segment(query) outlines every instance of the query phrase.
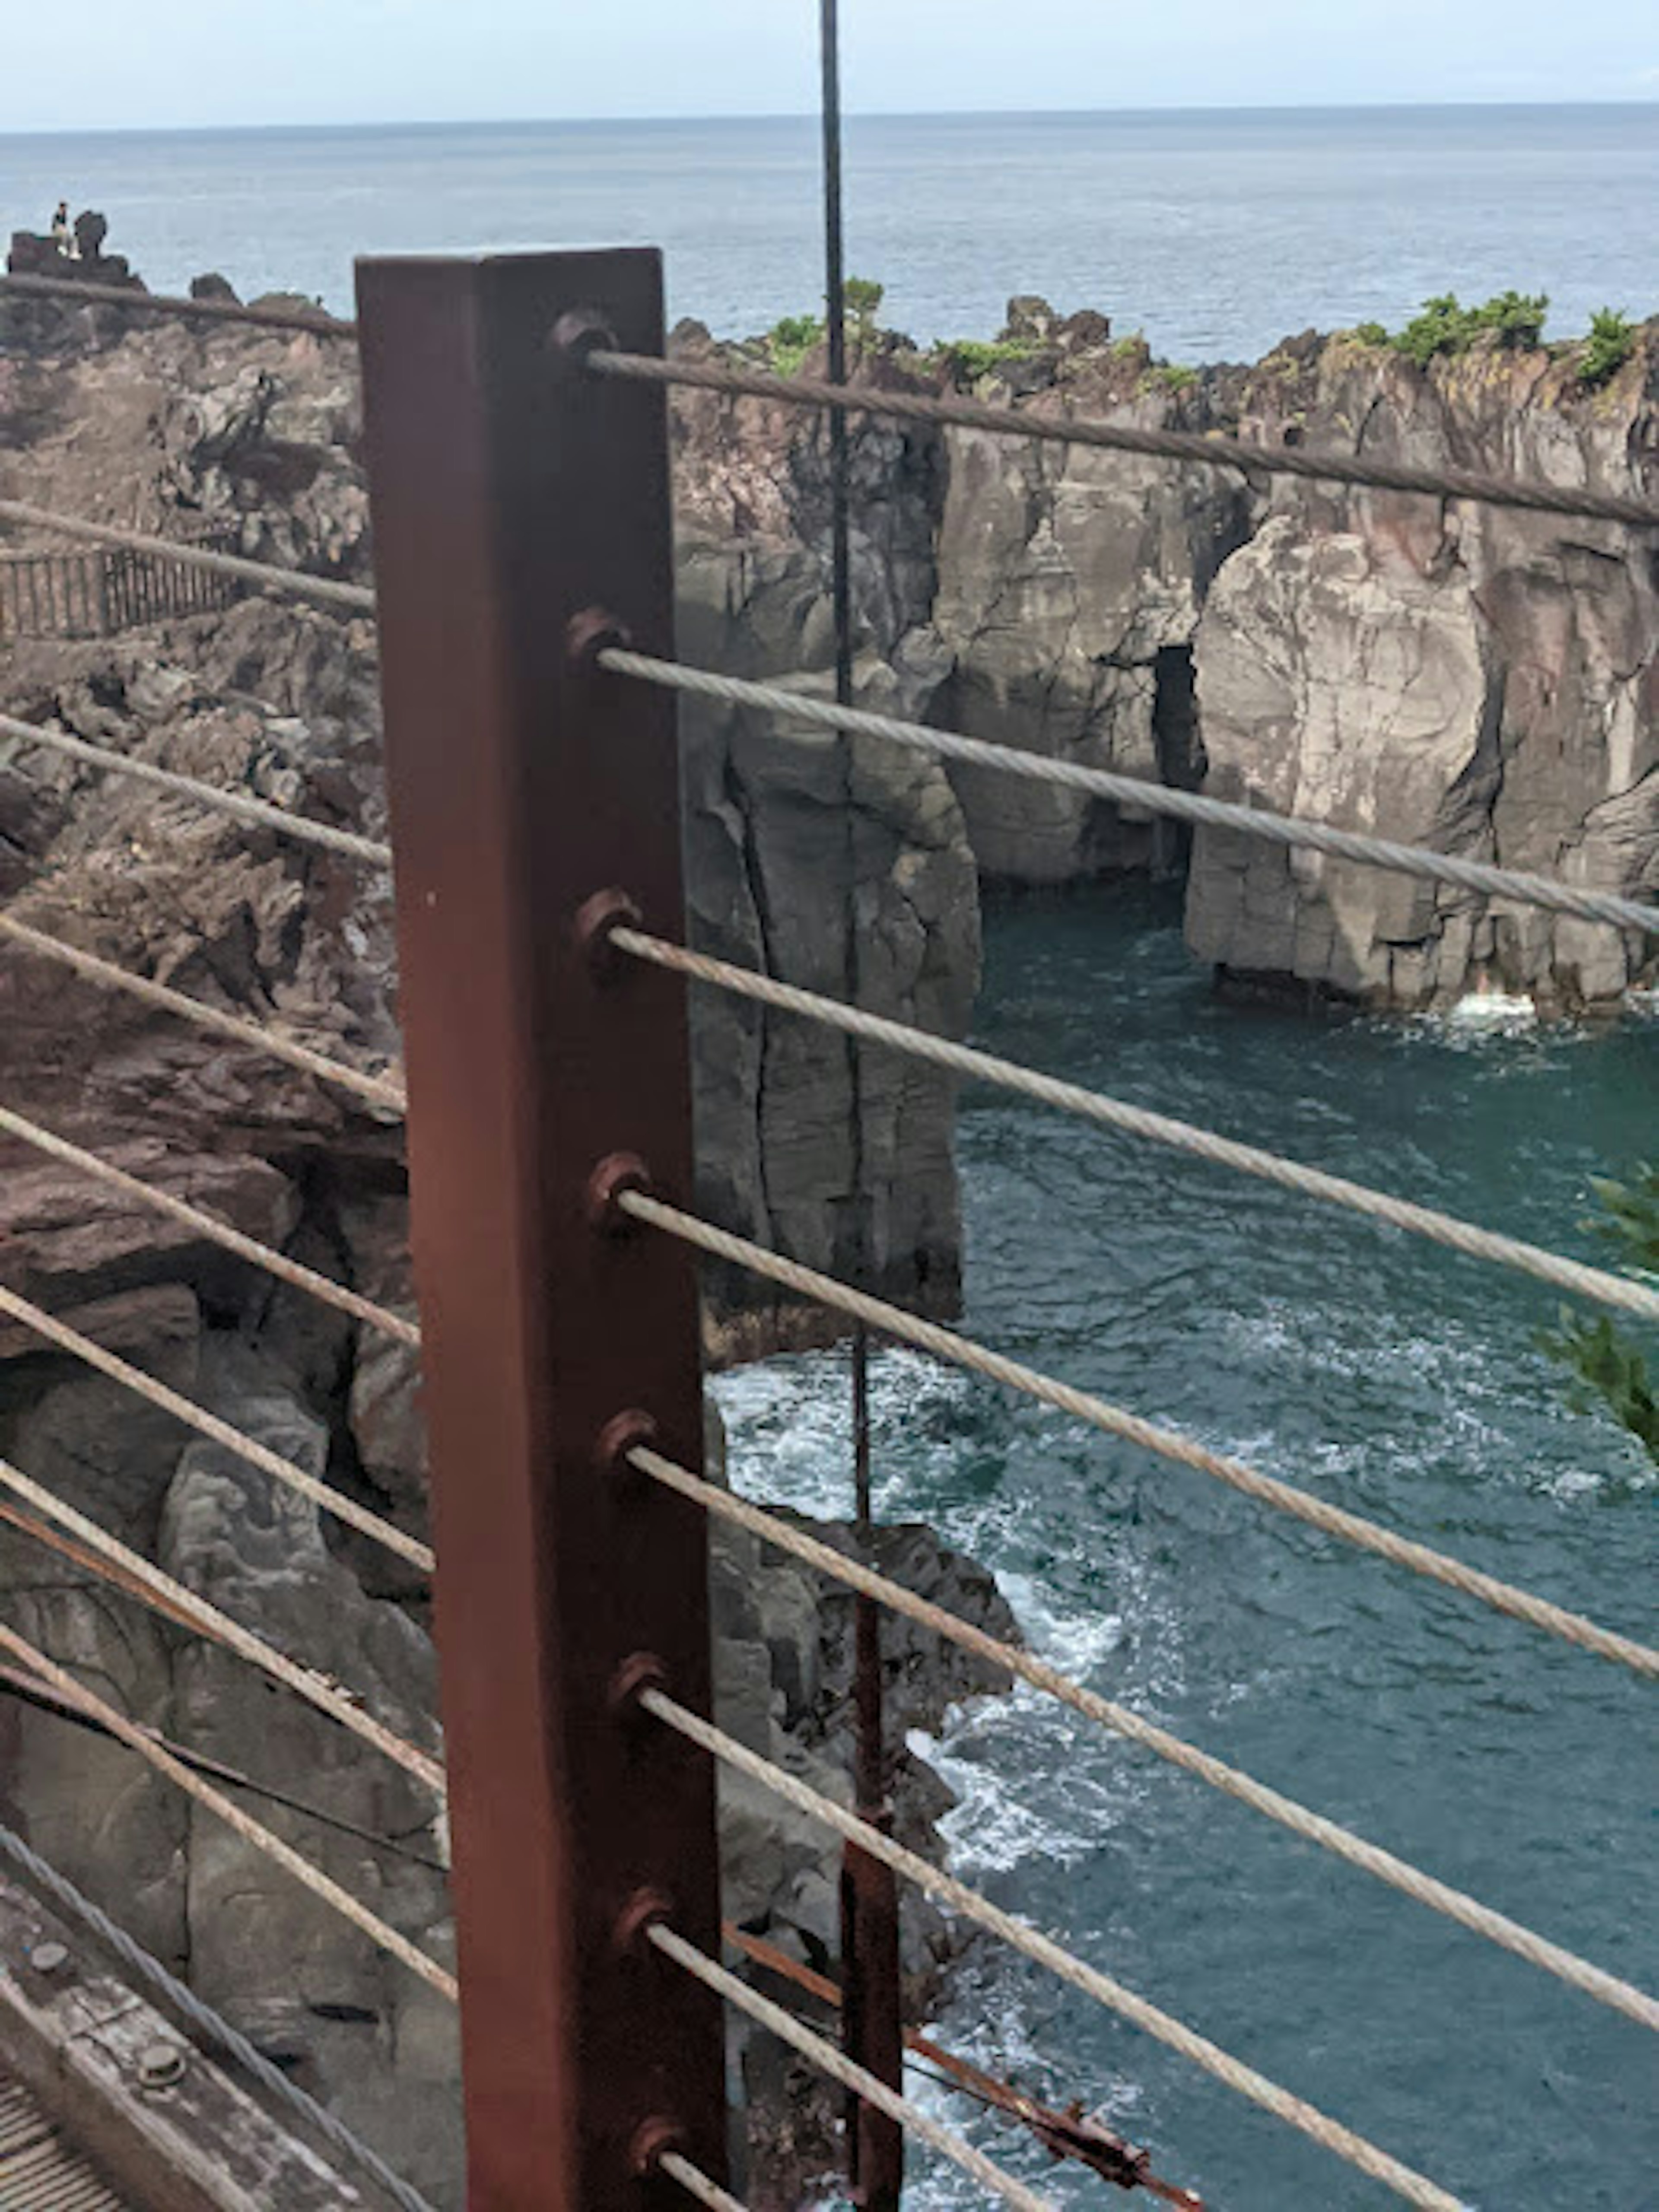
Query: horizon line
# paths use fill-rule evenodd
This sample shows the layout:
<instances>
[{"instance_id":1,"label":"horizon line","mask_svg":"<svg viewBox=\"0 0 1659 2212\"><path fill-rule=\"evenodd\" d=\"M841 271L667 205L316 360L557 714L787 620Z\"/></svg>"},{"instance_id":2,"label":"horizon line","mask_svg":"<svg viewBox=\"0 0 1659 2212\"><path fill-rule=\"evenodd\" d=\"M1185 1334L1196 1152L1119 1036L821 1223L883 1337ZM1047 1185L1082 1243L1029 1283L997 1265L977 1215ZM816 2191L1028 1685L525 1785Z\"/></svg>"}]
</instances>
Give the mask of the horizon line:
<instances>
[{"instance_id":1,"label":"horizon line","mask_svg":"<svg viewBox=\"0 0 1659 2212\"><path fill-rule=\"evenodd\" d=\"M1070 119L1189 115L1382 114L1404 112L1554 111L1589 108L1659 109L1659 94L1584 94L1573 98L1468 97L1460 99L1328 100L1306 99L1279 101L1170 103L1087 107L1065 106L1009 107L866 108L848 111L848 122L895 121ZM61 137L218 135L234 132L415 131L714 124L816 123L817 112L811 108L568 115L531 114L428 116L186 123L64 124L25 128L0 124L0 142Z\"/></svg>"}]
</instances>

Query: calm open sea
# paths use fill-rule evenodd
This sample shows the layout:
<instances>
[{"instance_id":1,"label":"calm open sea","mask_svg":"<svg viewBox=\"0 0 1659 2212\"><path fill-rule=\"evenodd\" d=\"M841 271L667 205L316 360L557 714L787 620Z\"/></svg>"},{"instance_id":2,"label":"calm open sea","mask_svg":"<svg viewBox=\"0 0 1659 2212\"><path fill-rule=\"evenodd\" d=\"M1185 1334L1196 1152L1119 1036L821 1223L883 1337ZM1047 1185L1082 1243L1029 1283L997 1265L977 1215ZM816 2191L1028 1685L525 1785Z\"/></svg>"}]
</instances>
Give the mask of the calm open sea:
<instances>
[{"instance_id":1,"label":"calm open sea","mask_svg":"<svg viewBox=\"0 0 1659 2212\"><path fill-rule=\"evenodd\" d=\"M1558 332L1577 332L1606 303L1644 314L1659 307L1659 102L1653 105L854 118L848 128L849 265L888 286L888 320L920 339L995 334L1010 295L1037 291L1064 309L1099 308L1174 359L1255 358L1289 331L1401 320L1431 292L1547 291ZM217 268L245 291L293 287L349 308L353 254L498 244L659 242L666 251L672 312L698 316L722 335L747 335L814 304L820 291L815 125L793 118L0 137L0 224L44 226L60 196L109 214L112 240L156 289L177 289L200 270Z\"/></svg>"},{"instance_id":2,"label":"calm open sea","mask_svg":"<svg viewBox=\"0 0 1659 2212\"><path fill-rule=\"evenodd\" d=\"M882 1353L877 1366L881 1510L928 1518L1002 1574L1038 1648L1209 1748L1650 1988L1659 1986L1659 1762L1650 1689L1274 1517L1206 1482L905 1355ZM1553 1301L1520 1281L1003 1098L970 1093L962 1119L969 1328L1012 1352L1639 1636L1659 1633L1659 1488L1638 1453L1608 1425L1571 1414L1532 1340ZM993 332L1012 292L1105 310L1176 359L1256 356L1288 330L1401 319L1431 291L1548 290L1558 332L1581 330L1595 307L1659 308L1659 106L882 119L849 131L851 263L888 285L890 319L919 337ZM955 1841L963 1870L1155 1999L1490 2212L1639 2212L1659 2206L1659 2075L1650 2036L1031 1696L972 1715L935 1753L963 1796ZM1331 1026L1218 1006L1188 961L1167 900L1109 890L993 917L981 1035L994 1048L1506 1229L1578 1250L1587 1176L1653 1153L1659 1022L1590 1036L1369 1022ZM799 120L0 139L0 221L41 222L60 194L107 210L113 239L158 289L218 267L245 291L294 287L348 307L354 252L512 243L657 240L667 249L672 307L735 335L812 303L817 285L813 127ZM952 2040L1056 2096L1099 2103L1220 2212L1355 2212L1394 2202L1149 2043L1016 1964L993 1960L942 2024ZM838 1512L848 1506L845 1380L829 1356L775 1362L722 1381L738 1480L757 1494ZM1109 2193L981 2126L981 2138L1078 2212ZM929 2171L917 2206L965 2206L965 2190Z\"/></svg>"}]
</instances>

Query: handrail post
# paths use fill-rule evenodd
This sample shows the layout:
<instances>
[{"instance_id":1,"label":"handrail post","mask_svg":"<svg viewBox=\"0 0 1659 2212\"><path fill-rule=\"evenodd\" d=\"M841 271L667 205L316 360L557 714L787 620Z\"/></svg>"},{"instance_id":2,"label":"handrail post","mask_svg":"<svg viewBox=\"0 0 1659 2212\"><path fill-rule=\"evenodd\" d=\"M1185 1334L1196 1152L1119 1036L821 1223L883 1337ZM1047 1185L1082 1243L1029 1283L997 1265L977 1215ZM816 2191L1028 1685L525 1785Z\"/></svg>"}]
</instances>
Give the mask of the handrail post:
<instances>
[{"instance_id":1,"label":"handrail post","mask_svg":"<svg viewBox=\"0 0 1659 2212\"><path fill-rule=\"evenodd\" d=\"M636 1408L676 1459L701 1465L702 1415L696 1263L672 1239L607 1233L594 1173L612 1155L637 1155L658 1190L690 1201L692 1157L684 987L656 971L612 975L586 918L597 895L624 891L653 929L684 928L678 740L672 705L654 690L605 678L591 658L610 622L650 651L672 653L672 547L665 404L661 392L589 375L584 345L663 349L660 257L633 251L363 261L358 280L410 1114L412 1218L438 1562L436 1613L450 1784L471 2212L629 2212L679 2192L636 2172L653 2148L674 2148L716 2179L724 2172L723 2026L717 1998L624 1933L658 1893L682 1934L708 1952L720 1944L712 1765L617 1694L626 1662L648 1653L677 1698L710 1710L706 1524L701 1513L622 1465L618 1419Z\"/></svg>"}]
</instances>

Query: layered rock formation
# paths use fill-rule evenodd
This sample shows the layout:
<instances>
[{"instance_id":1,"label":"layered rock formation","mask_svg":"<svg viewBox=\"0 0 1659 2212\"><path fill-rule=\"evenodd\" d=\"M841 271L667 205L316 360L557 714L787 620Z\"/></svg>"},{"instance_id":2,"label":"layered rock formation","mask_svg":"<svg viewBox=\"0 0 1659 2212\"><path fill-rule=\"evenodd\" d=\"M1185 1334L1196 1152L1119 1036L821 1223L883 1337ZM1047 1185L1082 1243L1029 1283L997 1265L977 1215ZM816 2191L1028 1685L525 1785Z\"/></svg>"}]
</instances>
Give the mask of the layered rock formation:
<instances>
[{"instance_id":1,"label":"layered rock formation","mask_svg":"<svg viewBox=\"0 0 1659 2212\"><path fill-rule=\"evenodd\" d=\"M1659 619L1652 564L1618 532L1300 487L867 422L853 435L860 697L980 735L1631 891L1659 887ZM1187 867L1185 844L1156 823L997 775L952 775L887 744L804 741L749 715L701 711L685 723L691 924L708 948L952 1034L967 1023L977 977L978 881L1047 885L1122 869ZM369 571L354 374L337 346L0 300L0 492L155 530L228 525L249 555L354 578ZM422 1991L133 1771L125 1755L3 1707L15 1800L43 1846L394 2153L441 2203L456 2189L451 2028ZM0 746L0 899L76 942L372 1066L398 1049L387 891L336 860L246 833L33 752ZM0 1097L388 1304L410 1300L400 1132L299 1076L11 955L0 963ZM8 1282L413 1528L426 1510L420 1425L409 1357L15 1146L0 1177L0 1260ZM0 1338L0 1449L265 1633L328 1665L397 1726L431 1741L432 1660L420 1595L398 1569L14 1329ZM991 390L1042 413L1102 412L1641 489L1659 424L1653 335L1603 392L1585 393L1566 361L1486 350L1425 372L1352 340L1299 342L1257 368L1170 380L1088 316L1063 324L1028 305ZM696 1007L702 1200L716 1218L926 1307L951 1309L960 1267L948 1088L898 1062L733 1004ZM373 642L368 626L261 602L99 644L23 647L0 664L0 706L316 815L383 832ZM1194 951L1233 977L1384 1004L1443 1004L1483 975L1565 1004L1614 1004L1640 956L1612 935L1206 835L1191 853L1187 921ZM441 1840L409 1782L9 1531L0 1543L9 1614L137 1713L316 1800L381 1843L294 1823L307 1848L417 1941L444 1945ZM678 405L683 649L712 665L824 686L830 656L822 422L695 396ZM810 1581L738 1544L717 1567L722 1710L744 1738L824 1780L844 1770L845 1621ZM726 1804L733 1909L819 1955L831 1940L830 1867L819 1841L761 1818L738 1791ZM919 1725L981 1681L896 1641L899 1712ZM1002 1623L994 1594L918 1532L900 1533L905 1577ZM804 1338L809 1324L723 1284L714 1326L726 1352ZM884 343L860 374L939 383L949 371ZM925 1840L938 1800L912 1768L901 1796L907 1829ZM763 2158L753 2203L789 2191Z\"/></svg>"},{"instance_id":2,"label":"layered rock formation","mask_svg":"<svg viewBox=\"0 0 1659 2212\"><path fill-rule=\"evenodd\" d=\"M4 1703L6 1808L54 1859L445 2205L459 2202L454 2022L431 1993L118 1750ZM6 303L0 377L7 495L166 531L204 516L260 557L350 576L368 573L354 381L338 348L131 325L103 312ZM119 963L372 1068L398 1054L389 885L346 864L10 743L0 744L0 894L12 912ZM0 1097L58 1132L389 1305L410 1305L402 1133L394 1122L269 1060L14 954L0 963ZM419 1531L427 1505L414 1363L408 1353L15 1141L0 1161L0 1260L7 1283L301 1464ZM710 719L688 733L694 925L702 940L747 961L795 962L837 990L856 957L860 989L895 1011L949 1029L966 1021L978 958L973 867L948 784L892 747L769 748L753 728ZM435 1744L434 1664L423 1595L396 1562L14 1327L0 1334L0 1451L270 1640L333 1674L411 1740ZM254 600L222 613L85 644L21 644L0 662L0 707L299 811L385 835L372 627ZM952 1305L958 1243L947 1091L885 1071L860 1084L837 1041L719 1011L696 1033L702 1194L712 1211L823 1265L862 1267L896 1295ZM340 1881L437 1956L448 1946L441 1832L419 1786L312 1713L8 1528L0 1547L8 1618L133 1713L348 1825L260 1808ZM829 1787L845 1772L846 1625L829 1594L746 1541L716 1546L721 1712L744 1738ZM821 1834L771 1820L739 1790L723 1807L730 1910L820 1963L833 1943L834 1860ZM945 1655L893 1639L894 1729L936 1726L950 1698L975 1682ZM1011 1626L992 1588L915 1530L897 1537L907 1571L996 1626ZM803 2138L781 2163L774 2080L761 2069L758 2203L791 2200ZM716 1346L802 1334L798 1318L737 1303L711 1316ZM898 1794L906 1833L931 1848L940 1791L906 1755ZM708 569L688 593L688 624L721 619ZM911 1923L912 1963L925 1974L942 1938L927 1915Z\"/></svg>"},{"instance_id":3,"label":"layered rock formation","mask_svg":"<svg viewBox=\"0 0 1659 2212\"><path fill-rule=\"evenodd\" d=\"M930 721L1015 746L1639 896L1659 884L1659 607L1651 551L1634 532L1413 496L1365 493L954 431L931 444L922 471L906 438L885 433L900 463L854 502L863 523L860 609L871 636ZM1073 414L1375 455L1429 468L1454 465L1651 497L1659 473L1659 326L1650 325L1610 381L1587 387L1573 349L1508 351L1493 337L1423 369L1385 346L1308 334L1253 368L1168 372L1090 314L1061 321L1030 301L1015 303L1000 359L977 390L1050 421ZM1488 978L1555 1007L1610 1006L1652 968L1652 950L1601 929L1206 831L1189 856L1188 933L1194 954L1234 981L1385 1006L1444 1006ZM1154 821L1038 783L956 765L950 771L982 878L1017 885L1056 884L1127 868L1188 866L1185 841ZM711 503L764 591L784 521L811 528L820 423L781 423L768 407L698 401L689 423L687 467L726 487L746 428L748 483L781 438L764 498ZM817 641L804 623L780 629L778 593L752 624L749 651L796 667ZM939 386L951 369L886 341L860 372ZM894 509L936 512L932 603L917 611L915 538ZM781 519L777 488L802 486Z\"/></svg>"}]
</instances>

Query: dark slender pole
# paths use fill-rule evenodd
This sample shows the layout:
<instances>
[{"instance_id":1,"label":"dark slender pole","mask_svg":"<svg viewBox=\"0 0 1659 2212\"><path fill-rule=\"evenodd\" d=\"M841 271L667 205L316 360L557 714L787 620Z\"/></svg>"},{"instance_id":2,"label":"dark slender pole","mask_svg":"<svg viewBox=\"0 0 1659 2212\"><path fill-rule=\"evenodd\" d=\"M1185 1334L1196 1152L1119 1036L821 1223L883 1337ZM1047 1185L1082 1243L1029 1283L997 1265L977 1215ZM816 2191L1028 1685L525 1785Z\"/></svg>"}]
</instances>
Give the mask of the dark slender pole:
<instances>
[{"instance_id":1,"label":"dark slender pole","mask_svg":"<svg viewBox=\"0 0 1659 2212\"><path fill-rule=\"evenodd\" d=\"M637 2212L682 2201L670 2180L641 2179L653 2148L674 2147L717 2181L725 2169L723 2022L718 1999L638 1940L653 1899L702 1950L720 1943L714 1769L703 1753L640 1717L626 1694L646 1664L690 1708L711 1709L704 1516L627 1474L623 1445L648 1432L675 1458L701 1464L702 1409L696 1262L667 1238L607 1233L603 1194L617 1155L633 1156L659 1190L687 1202L693 1181L685 993L598 957L594 919L620 896L665 934L684 930L678 744L672 703L598 671L591 649L612 623L655 652L673 652L667 418L660 393L629 393L584 372L584 343L663 349L660 258L640 250L362 262L358 287L410 1114L412 1224L437 1552L436 1620L450 1783L470 2212Z\"/></svg>"},{"instance_id":2,"label":"dark slender pole","mask_svg":"<svg viewBox=\"0 0 1659 2212\"><path fill-rule=\"evenodd\" d=\"M849 2055L884 2082L901 2087L903 2066L901 1972L896 1889L892 1870L849 1845L843 1859L841 1929L847 1994L843 2039ZM838 386L847 382L842 118L838 0L820 0L825 305L829 379ZM884 1731L880 1612L873 1601L860 1594L854 1601L855 1796L862 1817L890 1827ZM854 657L850 527L850 456L847 414L837 406L830 414L830 552L836 701L852 704ZM849 2176L855 2197L870 2212L896 2212L903 2189L903 2131L896 2123L854 2098L848 2111ZM860 1537L866 1547L872 1534L868 1336L860 1324L851 1348L855 1519ZM860 1054L855 1042L849 1046L853 1176L861 1261L868 1257ZM860 968L855 898L849 920L848 991L857 1000ZM856 871L855 816L848 805L849 896ZM853 781L848 739L848 799Z\"/></svg>"}]
</instances>

